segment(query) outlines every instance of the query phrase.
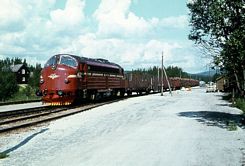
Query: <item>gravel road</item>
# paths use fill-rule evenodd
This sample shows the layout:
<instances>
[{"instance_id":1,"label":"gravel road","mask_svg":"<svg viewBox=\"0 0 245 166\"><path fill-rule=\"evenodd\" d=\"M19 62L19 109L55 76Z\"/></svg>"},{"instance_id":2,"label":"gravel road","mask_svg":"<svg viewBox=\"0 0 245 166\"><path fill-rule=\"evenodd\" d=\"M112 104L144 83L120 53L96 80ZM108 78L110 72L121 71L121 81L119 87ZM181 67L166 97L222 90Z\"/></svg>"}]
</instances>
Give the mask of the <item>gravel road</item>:
<instances>
[{"instance_id":1,"label":"gravel road","mask_svg":"<svg viewBox=\"0 0 245 166\"><path fill-rule=\"evenodd\" d=\"M205 93L205 89L197 88L193 88L192 91L175 91L172 97L168 93L164 93L164 97L157 94L133 98L106 105L68 117L60 119L27 131L4 135L0 135L0 152L5 152L10 156L0 160L0 165L6 166L19 165L33 165L37 166L50 165L58 165L111 166L119 165L126 166L160 166L166 165L189 166L204 166L213 165L218 166L235 165L233 166L245 165L245 128L239 123L241 111L238 109L230 107L228 103L222 99L222 93Z\"/></svg>"}]
</instances>

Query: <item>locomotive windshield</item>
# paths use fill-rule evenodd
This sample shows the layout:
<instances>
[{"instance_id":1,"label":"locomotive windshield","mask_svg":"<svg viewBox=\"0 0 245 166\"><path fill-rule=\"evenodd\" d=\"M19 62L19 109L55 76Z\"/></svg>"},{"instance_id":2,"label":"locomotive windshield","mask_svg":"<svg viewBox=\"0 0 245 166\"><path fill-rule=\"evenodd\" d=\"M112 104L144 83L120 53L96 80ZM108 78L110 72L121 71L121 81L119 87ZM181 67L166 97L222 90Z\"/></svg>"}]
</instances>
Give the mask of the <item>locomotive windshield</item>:
<instances>
[{"instance_id":1,"label":"locomotive windshield","mask_svg":"<svg viewBox=\"0 0 245 166\"><path fill-rule=\"evenodd\" d=\"M56 55L52 57L47 61L47 64L46 62L45 67L52 66L54 66L58 64L61 64L72 67L77 67L78 65L78 64L75 58L72 57L68 55Z\"/></svg>"},{"instance_id":2,"label":"locomotive windshield","mask_svg":"<svg viewBox=\"0 0 245 166\"><path fill-rule=\"evenodd\" d=\"M60 64L62 64L72 67L76 67L78 65L76 59L73 58L73 57L66 55L61 55L60 62Z\"/></svg>"},{"instance_id":3,"label":"locomotive windshield","mask_svg":"<svg viewBox=\"0 0 245 166\"><path fill-rule=\"evenodd\" d=\"M52 66L56 65L57 63L58 56L54 56L50 58L45 65L45 67Z\"/></svg>"}]
</instances>

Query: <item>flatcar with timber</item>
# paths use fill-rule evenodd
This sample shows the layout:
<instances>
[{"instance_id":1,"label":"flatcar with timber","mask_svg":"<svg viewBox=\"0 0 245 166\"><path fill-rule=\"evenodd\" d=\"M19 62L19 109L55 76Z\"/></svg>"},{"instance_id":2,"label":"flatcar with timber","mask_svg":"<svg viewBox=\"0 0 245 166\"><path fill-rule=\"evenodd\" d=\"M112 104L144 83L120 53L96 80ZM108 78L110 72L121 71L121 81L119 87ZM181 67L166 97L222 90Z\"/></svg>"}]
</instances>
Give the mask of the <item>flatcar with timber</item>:
<instances>
[{"instance_id":1,"label":"flatcar with timber","mask_svg":"<svg viewBox=\"0 0 245 166\"><path fill-rule=\"evenodd\" d=\"M147 73L142 72L132 71L133 72L129 72L125 73L126 80L125 84L126 84L125 88L126 88L125 90L128 96L133 94L132 93L134 92L141 95L143 93L149 94L152 90L153 91L157 90L157 84L154 84L158 82L156 82L155 77Z\"/></svg>"},{"instance_id":2,"label":"flatcar with timber","mask_svg":"<svg viewBox=\"0 0 245 166\"><path fill-rule=\"evenodd\" d=\"M125 92L125 84L124 71L122 67L117 64L108 61L104 59L95 59L83 57L67 54L58 54L51 57L47 62L41 72L40 79L40 88L37 92L37 96L42 96L42 102L52 105L68 105L78 100L85 99L93 99L100 95L119 95L123 96Z\"/></svg>"}]
</instances>

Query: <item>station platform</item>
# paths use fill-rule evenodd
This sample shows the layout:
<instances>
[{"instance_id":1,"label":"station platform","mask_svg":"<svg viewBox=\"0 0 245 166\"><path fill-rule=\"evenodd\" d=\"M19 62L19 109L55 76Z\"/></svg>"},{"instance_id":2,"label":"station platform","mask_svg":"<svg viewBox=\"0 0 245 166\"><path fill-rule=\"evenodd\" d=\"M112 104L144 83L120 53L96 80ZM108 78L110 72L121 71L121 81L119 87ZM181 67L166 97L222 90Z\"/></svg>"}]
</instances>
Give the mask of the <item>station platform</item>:
<instances>
[{"instance_id":1,"label":"station platform","mask_svg":"<svg viewBox=\"0 0 245 166\"><path fill-rule=\"evenodd\" d=\"M41 103L43 102L32 102L30 103L18 104L6 105L0 106L0 112L5 112L15 110L25 109L30 108L34 108L46 106Z\"/></svg>"}]
</instances>

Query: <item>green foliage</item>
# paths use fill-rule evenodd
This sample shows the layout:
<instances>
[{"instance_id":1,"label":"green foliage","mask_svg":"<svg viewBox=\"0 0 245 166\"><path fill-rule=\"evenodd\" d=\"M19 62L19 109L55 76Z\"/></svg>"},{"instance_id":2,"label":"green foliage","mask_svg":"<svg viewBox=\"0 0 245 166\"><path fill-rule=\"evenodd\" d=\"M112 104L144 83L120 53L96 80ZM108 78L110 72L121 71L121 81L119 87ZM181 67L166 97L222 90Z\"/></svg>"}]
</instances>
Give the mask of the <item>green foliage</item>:
<instances>
[{"instance_id":1,"label":"green foliage","mask_svg":"<svg viewBox=\"0 0 245 166\"><path fill-rule=\"evenodd\" d=\"M15 58L11 59L7 58L3 60L0 60L0 69L8 68L9 67L14 64L22 64L22 60L19 58Z\"/></svg>"},{"instance_id":2,"label":"green foliage","mask_svg":"<svg viewBox=\"0 0 245 166\"><path fill-rule=\"evenodd\" d=\"M173 66L169 66L166 68L166 72L169 77L182 77L189 78L189 74L185 72L184 73L182 69L176 66L175 67ZM147 69L140 69L134 70L131 72L136 73L146 73L154 76L158 76L158 74L161 75L161 70L159 67L159 71L157 66L152 67L154 68L151 67Z\"/></svg>"},{"instance_id":3,"label":"green foliage","mask_svg":"<svg viewBox=\"0 0 245 166\"><path fill-rule=\"evenodd\" d=\"M24 88L23 93L28 97L30 97L32 93L32 88L28 85Z\"/></svg>"},{"instance_id":4,"label":"green foliage","mask_svg":"<svg viewBox=\"0 0 245 166\"><path fill-rule=\"evenodd\" d=\"M12 97L5 101L8 102L16 102L20 101L35 100L39 100L40 98L41 97L37 97L35 93L35 90L37 89L34 89L28 85L26 86L19 86L19 88L18 92L15 93Z\"/></svg>"},{"instance_id":5,"label":"green foliage","mask_svg":"<svg viewBox=\"0 0 245 166\"><path fill-rule=\"evenodd\" d=\"M0 159L3 159L8 157L9 155L6 153L0 153Z\"/></svg>"},{"instance_id":6,"label":"green foliage","mask_svg":"<svg viewBox=\"0 0 245 166\"><path fill-rule=\"evenodd\" d=\"M8 72L6 72L0 71L0 100L3 101L7 99L12 97L12 95L16 93L18 91L18 87L15 77L14 73Z\"/></svg>"},{"instance_id":7,"label":"green foliage","mask_svg":"<svg viewBox=\"0 0 245 166\"><path fill-rule=\"evenodd\" d=\"M36 67L32 67L34 66L30 67L30 68L33 74L31 76L29 80L29 84L32 88L37 89L39 87L40 75L42 68L41 69L41 64L36 64Z\"/></svg>"},{"instance_id":8,"label":"green foliage","mask_svg":"<svg viewBox=\"0 0 245 166\"><path fill-rule=\"evenodd\" d=\"M3 60L0 60L0 101L13 100L25 100L30 98L33 99L35 94L35 89L37 89L39 85L39 80L41 69L41 64L36 64L36 66L35 67L27 64L26 60L24 58L23 62L20 58L13 58L11 59L7 58ZM19 88L17 84L15 74L11 72L10 67L11 65L15 64L22 64L22 63L28 66L31 72L32 72L31 76L29 80L29 85L23 89L18 90Z\"/></svg>"},{"instance_id":9,"label":"green foliage","mask_svg":"<svg viewBox=\"0 0 245 166\"><path fill-rule=\"evenodd\" d=\"M166 72L169 77L183 77L188 78L189 76L189 74L185 72L182 72L184 71L180 68L176 66L174 67L175 66L170 66L166 68Z\"/></svg>"},{"instance_id":10,"label":"green foliage","mask_svg":"<svg viewBox=\"0 0 245 166\"><path fill-rule=\"evenodd\" d=\"M235 122L233 121L229 121L228 123L227 130L229 131L233 131L237 130L237 126Z\"/></svg>"},{"instance_id":11,"label":"green foliage","mask_svg":"<svg viewBox=\"0 0 245 166\"><path fill-rule=\"evenodd\" d=\"M234 86L242 97L244 95L245 83L245 42L245 15L244 0L238 0L234 1L226 0L196 0L187 4L187 6L190 10L190 24L192 28L190 32L189 39L195 41L195 43L199 44L213 56L214 64L220 67L226 74L231 80L235 80Z\"/></svg>"},{"instance_id":12,"label":"green foliage","mask_svg":"<svg viewBox=\"0 0 245 166\"><path fill-rule=\"evenodd\" d=\"M0 100L3 101L4 101L12 97L18 90L18 86L16 80L15 74L11 72L10 67L11 65L16 64L21 64L22 62L23 61L19 58L17 58L11 59L7 58L3 60L0 60Z\"/></svg>"},{"instance_id":13,"label":"green foliage","mask_svg":"<svg viewBox=\"0 0 245 166\"><path fill-rule=\"evenodd\" d=\"M239 98L238 97L235 101L235 102L234 106L242 110L245 115L245 99Z\"/></svg>"}]
</instances>

